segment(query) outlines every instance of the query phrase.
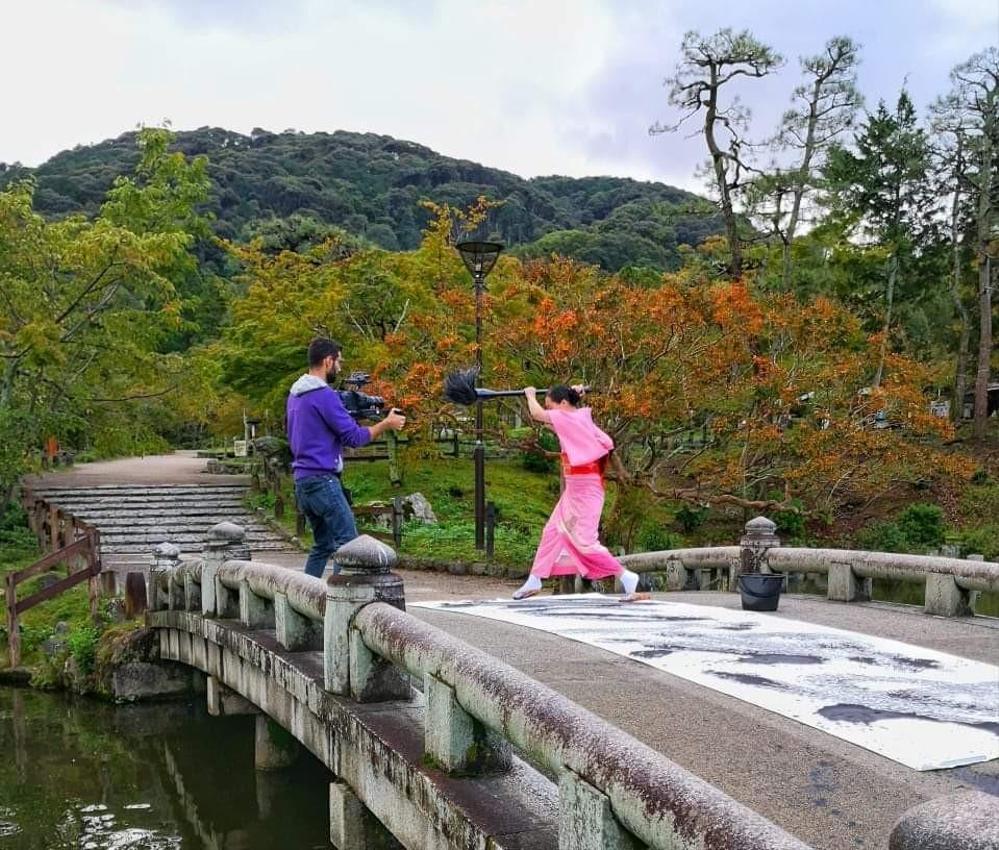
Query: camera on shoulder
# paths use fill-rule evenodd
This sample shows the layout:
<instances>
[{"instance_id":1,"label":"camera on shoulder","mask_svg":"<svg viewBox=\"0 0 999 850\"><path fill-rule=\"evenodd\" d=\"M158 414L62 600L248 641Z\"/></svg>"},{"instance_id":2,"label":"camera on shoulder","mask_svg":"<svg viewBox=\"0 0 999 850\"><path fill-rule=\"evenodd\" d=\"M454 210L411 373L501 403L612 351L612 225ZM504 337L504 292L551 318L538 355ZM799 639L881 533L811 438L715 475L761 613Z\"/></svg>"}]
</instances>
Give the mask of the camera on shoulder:
<instances>
[{"instance_id":1,"label":"camera on shoulder","mask_svg":"<svg viewBox=\"0 0 999 850\"><path fill-rule=\"evenodd\" d=\"M383 397L371 395L363 392L361 388L370 381L370 374L361 372L353 372L344 379L345 388L337 391L348 413L356 420L377 420L383 418L385 402Z\"/></svg>"}]
</instances>

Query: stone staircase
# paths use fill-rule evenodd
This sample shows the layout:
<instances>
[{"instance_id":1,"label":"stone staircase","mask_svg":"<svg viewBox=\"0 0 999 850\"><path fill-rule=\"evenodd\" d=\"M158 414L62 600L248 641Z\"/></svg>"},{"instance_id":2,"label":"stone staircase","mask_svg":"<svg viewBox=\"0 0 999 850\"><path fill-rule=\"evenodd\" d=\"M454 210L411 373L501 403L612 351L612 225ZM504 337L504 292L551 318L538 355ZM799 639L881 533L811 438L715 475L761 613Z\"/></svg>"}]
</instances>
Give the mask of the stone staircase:
<instances>
[{"instance_id":1,"label":"stone staircase","mask_svg":"<svg viewBox=\"0 0 999 850\"><path fill-rule=\"evenodd\" d=\"M131 484L79 487L37 486L32 492L100 529L103 570L115 573L116 584L119 588L124 586L124 573L135 571L146 573L150 567L152 550L158 543L169 542L178 545L184 555L200 554L206 532L218 522L229 521L245 527L251 552L258 553L295 550L291 544L243 503L249 488L243 484L206 484L157 485Z\"/></svg>"}]
</instances>

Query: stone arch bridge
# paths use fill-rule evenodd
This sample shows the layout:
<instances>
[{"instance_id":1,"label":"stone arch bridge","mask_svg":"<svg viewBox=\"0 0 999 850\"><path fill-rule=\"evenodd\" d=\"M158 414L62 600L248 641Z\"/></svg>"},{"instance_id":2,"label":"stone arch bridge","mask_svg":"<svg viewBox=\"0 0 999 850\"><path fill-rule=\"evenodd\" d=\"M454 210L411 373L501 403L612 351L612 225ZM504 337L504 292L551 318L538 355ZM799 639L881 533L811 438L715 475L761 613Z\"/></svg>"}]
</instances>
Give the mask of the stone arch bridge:
<instances>
[{"instance_id":1,"label":"stone arch bridge","mask_svg":"<svg viewBox=\"0 0 999 850\"><path fill-rule=\"evenodd\" d=\"M330 801L331 843L341 849L402 845L407 848L610 850L647 847L670 850L808 850L810 846L679 765L556 692L493 657L408 614L392 549L362 536L336 553L343 572L325 582L291 570L250 561L243 530L224 522L210 530L201 557L181 559L168 547L149 572L147 623L159 633L160 659L189 665L205 675L209 710L215 713L258 713L256 749L259 768L278 767L301 745L331 770ZM999 846L999 821L993 796L974 792L935 799L906 813L891 833L890 850L983 850ZM741 550L715 552L716 562L688 553L671 561L686 573L715 570L734 572L741 558L766 559L769 548L749 541ZM969 603L967 584L999 578L975 565L972 577L951 575L950 598ZM864 565L829 583L855 597L864 591Z\"/></svg>"}]
</instances>

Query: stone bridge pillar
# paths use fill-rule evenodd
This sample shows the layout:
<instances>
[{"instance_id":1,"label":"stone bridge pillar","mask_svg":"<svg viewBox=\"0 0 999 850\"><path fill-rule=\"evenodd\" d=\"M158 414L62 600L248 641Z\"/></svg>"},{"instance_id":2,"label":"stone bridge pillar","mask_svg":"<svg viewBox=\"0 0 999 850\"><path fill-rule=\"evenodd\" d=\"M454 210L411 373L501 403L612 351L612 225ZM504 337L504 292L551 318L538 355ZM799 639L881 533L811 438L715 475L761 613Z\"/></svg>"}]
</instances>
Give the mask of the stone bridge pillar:
<instances>
[{"instance_id":1,"label":"stone bridge pillar","mask_svg":"<svg viewBox=\"0 0 999 850\"><path fill-rule=\"evenodd\" d=\"M411 698L411 689L408 678L389 663L371 652L352 625L355 614L370 602L380 601L405 610L402 578L390 570L397 562L397 555L392 548L367 535L362 535L338 549L332 558L341 571L328 579L324 632L324 664L326 689L334 693L351 696L362 703Z\"/></svg>"},{"instance_id":2,"label":"stone bridge pillar","mask_svg":"<svg viewBox=\"0 0 999 850\"><path fill-rule=\"evenodd\" d=\"M741 550L740 554L739 573L751 573L755 572L770 573L768 555L769 549L781 547L780 540L776 534L776 524L765 517L759 516L746 523L743 536L740 541ZM729 591L738 591L737 574L733 571L729 578Z\"/></svg>"},{"instance_id":3,"label":"stone bridge pillar","mask_svg":"<svg viewBox=\"0 0 999 850\"><path fill-rule=\"evenodd\" d=\"M176 587L176 583L172 579L172 575L180 563L181 551L179 547L174 544L163 542L154 547L152 555L152 565L147 576L146 598L149 609L153 611L183 608L183 600L178 600L175 595L179 592ZM166 593L160 589L164 584L167 588Z\"/></svg>"},{"instance_id":4,"label":"stone bridge pillar","mask_svg":"<svg viewBox=\"0 0 999 850\"><path fill-rule=\"evenodd\" d=\"M211 528L207 533L203 547L203 564L201 584L201 609L204 616L213 616L221 618L235 619L240 616L238 591L232 590L221 585L217 578L219 566L226 560L251 560L251 554L246 539L246 532L242 527L230 522L222 522Z\"/></svg>"}]
</instances>

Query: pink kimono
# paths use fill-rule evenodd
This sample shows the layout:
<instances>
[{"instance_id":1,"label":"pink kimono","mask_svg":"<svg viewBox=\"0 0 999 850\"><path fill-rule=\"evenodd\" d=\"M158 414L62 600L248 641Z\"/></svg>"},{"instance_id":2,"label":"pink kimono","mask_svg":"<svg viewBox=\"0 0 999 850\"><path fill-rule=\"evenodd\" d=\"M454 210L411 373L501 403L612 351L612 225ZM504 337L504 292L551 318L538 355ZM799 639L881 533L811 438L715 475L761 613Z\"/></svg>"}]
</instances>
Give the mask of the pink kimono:
<instances>
[{"instance_id":1,"label":"pink kimono","mask_svg":"<svg viewBox=\"0 0 999 850\"><path fill-rule=\"evenodd\" d=\"M548 410L553 428L562 447L565 489L544 529L531 571L536 577L545 578L554 575L578 574L587 579L599 579L622 574L623 566L598 540L598 528L604 501L602 466L614 444L610 437L593 422L590 407L571 411L556 409Z\"/></svg>"}]
</instances>

